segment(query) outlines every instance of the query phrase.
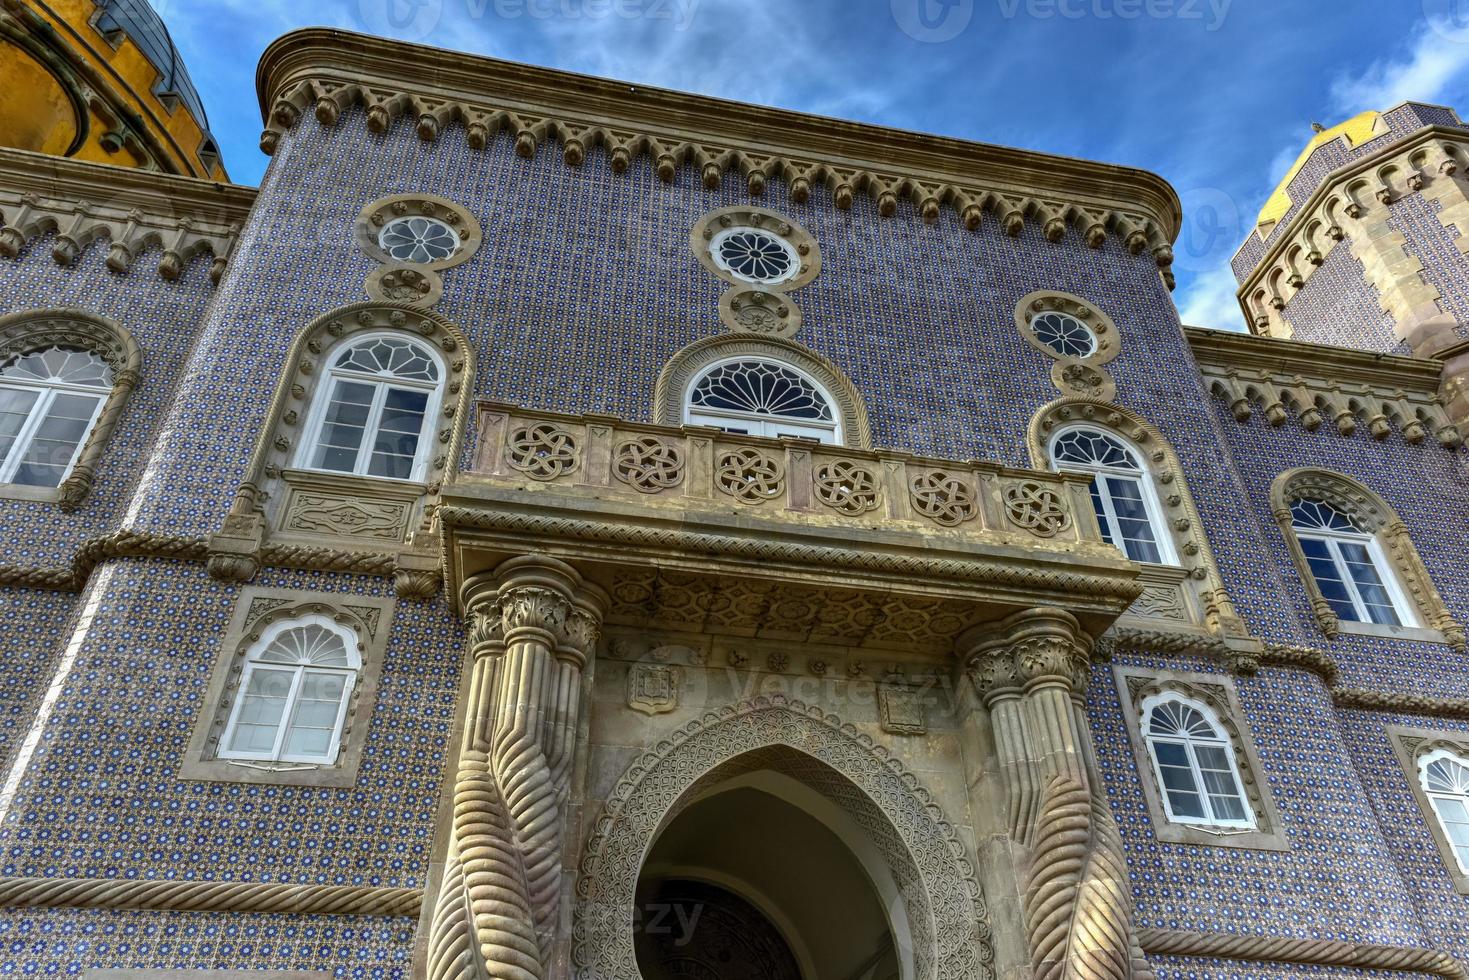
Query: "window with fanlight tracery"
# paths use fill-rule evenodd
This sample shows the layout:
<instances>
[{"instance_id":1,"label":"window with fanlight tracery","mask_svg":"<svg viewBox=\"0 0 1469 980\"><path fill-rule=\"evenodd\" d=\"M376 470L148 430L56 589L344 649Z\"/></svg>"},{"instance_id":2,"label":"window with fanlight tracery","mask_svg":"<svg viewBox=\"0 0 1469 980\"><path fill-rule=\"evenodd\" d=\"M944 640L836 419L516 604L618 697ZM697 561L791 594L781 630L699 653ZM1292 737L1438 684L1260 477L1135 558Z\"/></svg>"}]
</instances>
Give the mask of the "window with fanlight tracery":
<instances>
[{"instance_id":1,"label":"window with fanlight tracery","mask_svg":"<svg viewBox=\"0 0 1469 980\"><path fill-rule=\"evenodd\" d=\"M247 652L234 697L234 703L217 757L268 762L327 763L336 761L347 705L361 665L357 637L347 628L325 617L313 615L271 626Z\"/></svg>"},{"instance_id":2,"label":"window with fanlight tracery","mask_svg":"<svg viewBox=\"0 0 1469 980\"><path fill-rule=\"evenodd\" d=\"M773 437L789 436L829 443L840 442L840 429L831 398L809 377L792 367L769 360L745 358L717 362L697 376L688 393L685 410L685 421L690 424L715 426L730 432Z\"/></svg>"},{"instance_id":3,"label":"window with fanlight tracery","mask_svg":"<svg viewBox=\"0 0 1469 980\"><path fill-rule=\"evenodd\" d=\"M0 483L55 488L66 478L112 390L114 379L112 369L99 355L91 351L56 346L16 356L0 370Z\"/></svg>"}]
</instances>

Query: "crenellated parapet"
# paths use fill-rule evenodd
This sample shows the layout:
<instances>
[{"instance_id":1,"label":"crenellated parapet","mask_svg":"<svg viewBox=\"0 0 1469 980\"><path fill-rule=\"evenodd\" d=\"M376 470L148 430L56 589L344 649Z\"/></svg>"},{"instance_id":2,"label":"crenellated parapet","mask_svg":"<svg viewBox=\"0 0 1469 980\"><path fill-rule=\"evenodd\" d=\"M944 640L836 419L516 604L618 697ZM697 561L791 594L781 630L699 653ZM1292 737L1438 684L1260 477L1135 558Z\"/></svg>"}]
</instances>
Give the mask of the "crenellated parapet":
<instances>
[{"instance_id":1,"label":"crenellated parapet","mask_svg":"<svg viewBox=\"0 0 1469 980\"><path fill-rule=\"evenodd\" d=\"M256 196L255 189L151 172L81 163L33 153L0 148L0 258L17 259L33 239L52 234L51 255L58 265L71 266L92 243L106 241L108 270L117 275L129 275L138 256L152 247L162 251L155 271L166 280L178 280L188 263L202 255L212 255L211 279L218 283Z\"/></svg>"},{"instance_id":2,"label":"crenellated parapet","mask_svg":"<svg viewBox=\"0 0 1469 980\"><path fill-rule=\"evenodd\" d=\"M1399 336L1422 356L1433 356L1456 342L1447 338L1453 325L1440 308L1438 290L1420 275L1424 267L1418 249L1390 219L1390 207L1416 194L1433 206L1438 220L1448 229L1469 229L1469 135L1461 128L1430 125L1332 171L1278 232L1272 233L1273 243L1241 283L1237 294L1252 333L1265 336L1291 338L1286 308L1337 246L1345 242L1362 264L1366 277L1377 290L1384 311L1393 316ZM1457 246L1464 251L1469 238L1457 237Z\"/></svg>"},{"instance_id":3,"label":"crenellated parapet","mask_svg":"<svg viewBox=\"0 0 1469 980\"><path fill-rule=\"evenodd\" d=\"M972 231L989 219L1013 236L1034 225L1052 243L1074 238L1095 249L1114 239L1135 255L1148 252L1171 285L1172 244L1182 219L1178 198L1164 180L1147 172L732 103L322 29L288 34L265 51L256 80L266 126L260 145L267 154L309 112L324 126L335 126L345 111L361 106L368 131L381 135L403 117L413 121L420 139L431 143L456 126L471 147L484 150L500 133L510 136L520 157L531 158L546 144L556 143L568 167L581 168L594 150L601 150L613 172L626 172L635 159L646 157L664 182L675 182L683 168L694 168L706 189L717 189L731 172L743 179L751 195L762 196L771 181L784 180L797 203L824 187L834 207L849 211L858 196L870 197L882 217L892 217L906 201L926 223L935 224L948 209Z\"/></svg>"}]
</instances>

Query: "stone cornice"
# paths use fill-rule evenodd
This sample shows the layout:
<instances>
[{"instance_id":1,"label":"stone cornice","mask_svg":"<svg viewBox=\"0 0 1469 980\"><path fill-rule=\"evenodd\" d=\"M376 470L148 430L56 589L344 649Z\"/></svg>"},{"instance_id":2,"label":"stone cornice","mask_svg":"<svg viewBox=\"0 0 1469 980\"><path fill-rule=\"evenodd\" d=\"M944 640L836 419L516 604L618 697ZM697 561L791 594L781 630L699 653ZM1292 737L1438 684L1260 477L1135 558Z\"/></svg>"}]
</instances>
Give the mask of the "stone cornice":
<instances>
[{"instance_id":1,"label":"stone cornice","mask_svg":"<svg viewBox=\"0 0 1469 980\"><path fill-rule=\"evenodd\" d=\"M158 271L166 279L178 278L189 259L206 252L215 258L212 274L216 282L257 195L254 188L95 163L87 163L7 148L0 149L0 256L16 258L31 239L51 231L57 236L51 253L58 263L69 266L86 246L101 237L109 240L108 267L119 275L129 271L135 256L152 245L163 249Z\"/></svg>"},{"instance_id":2,"label":"stone cornice","mask_svg":"<svg viewBox=\"0 0 1469 980\"><path fill-rule=\"evenodd\" d=\"M1270 425L1281 426L1294 415L1305 428L1313 431L1330 421L1342 435L1351 435L1360 424L1379 440L1395 433L1410 442L1417 443L1431 436L1448 449L1462 444L1463 436L1449 418L1438 396L1441 364L1435 361L1220 331L1186 328L1185 334L1211 393L1228 399L1234 418L1245 423L1261 405Z\"/></svg>"},{"instance_id":3,"label":"stone cornice","mask_svg":"<svg viewBox=\"0 0 1469 980\"><path fill-rule=\"evenodd\" d=\"M707 184L716 185L732 169L744 174L753 195L762 193L769 178L784 177L799 201L819 182L827 185L838 208L850 207L853 194L870 195L884 215L894 214L900 199L910 199L927 222L936 221L943 206L953 208L972 229L990 212L1011 235L1036 222L1051 241L1073 231L1094 248L1116 235L1136 254L1147 247L1165 270L1182 217L1179 200L1168 182L1146 171L818 117L578 75L333 30L307 29L285 35L264 52L257 73L257 87L267 125L261 147L270 153L282 133L310 110L325 124L333 124L342 110L363 103L369 128L382 133L402 114L415 120L420 138L433 141L448 124L461 123L471 145L482 148L501 130L515 137L520 155L532 156L543 141L559 141L568 164L579 165L594 147L605 147L614 170L625 170L635 156L649 155L664 180L675 180L681 164L699 167Z\"/></svg>"}]
</instances>

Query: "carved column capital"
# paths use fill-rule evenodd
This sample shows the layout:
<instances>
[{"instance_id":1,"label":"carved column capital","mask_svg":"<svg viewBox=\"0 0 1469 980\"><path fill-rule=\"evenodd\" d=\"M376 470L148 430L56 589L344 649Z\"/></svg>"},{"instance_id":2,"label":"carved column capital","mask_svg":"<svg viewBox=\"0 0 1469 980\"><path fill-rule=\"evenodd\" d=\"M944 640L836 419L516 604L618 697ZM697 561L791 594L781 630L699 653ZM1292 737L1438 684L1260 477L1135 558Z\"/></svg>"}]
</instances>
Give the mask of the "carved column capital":
<instances>
[{"instance_id":1,"label":"carved column capital","mask_svg":"<svg viewBox=\"0 0 1469 980\"><path fill-rule=\"evenodd\" d=\"M600 587L584 582L580 586L558 636L557 656L561 659L573 663L579 668L584 667L594 652L601 635L602 622L610 599Z\"/></svg>"},{"instance_id":2,"label":"carved column capital","mask_svg":"<svg viewBox=\"0 0 1469 980\"><path fill-rule=\"evenodd\" d=\"M1071 691L1084 690L1089 664L1091 640L1081 631L1075 618L1061 609L1038 607L1011 616L997 624L980 627L960 637L959 653L978 692L987 703L997 697L1041 686L1059 686Z\"/></svg>"}]
</instances>

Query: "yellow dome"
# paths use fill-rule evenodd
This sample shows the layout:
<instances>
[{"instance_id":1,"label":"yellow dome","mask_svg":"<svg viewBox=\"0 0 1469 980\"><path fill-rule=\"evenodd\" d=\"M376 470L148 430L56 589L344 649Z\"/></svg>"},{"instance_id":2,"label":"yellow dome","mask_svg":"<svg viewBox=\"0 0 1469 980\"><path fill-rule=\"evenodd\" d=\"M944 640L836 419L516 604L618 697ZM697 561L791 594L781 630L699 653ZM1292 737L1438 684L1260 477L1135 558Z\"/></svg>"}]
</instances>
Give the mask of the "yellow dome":
<instances>
[{"instance_id":1,"label":"yellow dome","mask_svg":"<svg viewBox=\"0 0 1469 980\"><path fill-rule=\"evenodd\" d=\"M1263 207L1257 220L1257 232L1263 236L1288 213L1293 203L1288 191L1289 186L1314 151L1319 147L1341 136L1345 136L1352 146L1356 146L1378 134L1381 113L1377 111L1367 111L1337 125L1317 133L1302 151Z\"/></svg>"}]
</instances>

